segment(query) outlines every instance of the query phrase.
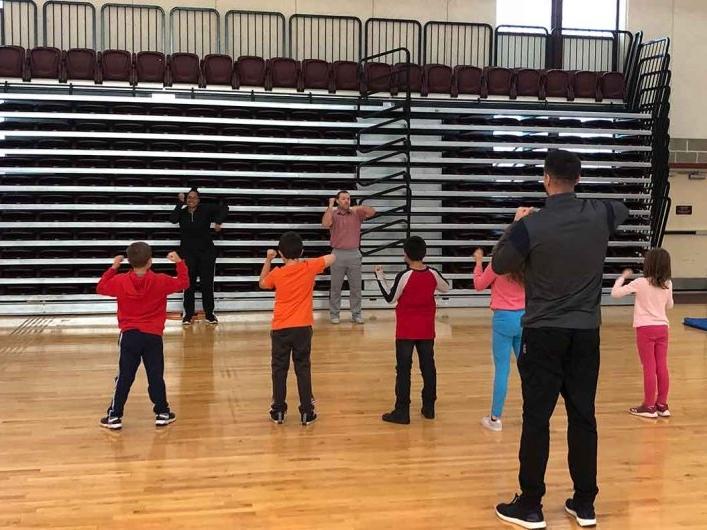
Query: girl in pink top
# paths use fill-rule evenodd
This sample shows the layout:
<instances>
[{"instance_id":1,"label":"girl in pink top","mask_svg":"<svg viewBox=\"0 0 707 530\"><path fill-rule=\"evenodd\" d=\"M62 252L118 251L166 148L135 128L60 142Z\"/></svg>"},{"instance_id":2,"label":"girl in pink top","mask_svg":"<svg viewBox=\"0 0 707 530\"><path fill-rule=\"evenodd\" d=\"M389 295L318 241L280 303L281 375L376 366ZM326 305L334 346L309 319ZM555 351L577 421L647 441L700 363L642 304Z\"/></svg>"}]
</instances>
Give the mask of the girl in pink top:
<instances>
[{"instance_id":1,"label":"girl in pink top","mask_svg":"<svg viewBox=\"0 0 707 530\"><path fill-rule=\"evenodd\" d=\"M669 417L670 413L667 402L669 387L669 376L667 362L669 320L665 311L673 307L670 254L662 248L654 248L647 253L644 260L644 276L636 279L625 286L624 282L633 274L630 269L624 270L622 274L616 281L611 293L613 298L620 298L629 294L635 294L633 326L636 330L637 346L643 369L644 381L644 399L641 406L628 409L631 414L647 418Z\"/></svg>"},{"instance_id":2,"label":"girl in pink top","mask_svg":"<svg viewBox=\"0 0 707 530\"><path fill-rule=\"evenodd\" d=\"M510 355L512 350L517 358L520 353L522 332L521 320L525 311L525 294L522 276L508 274L499 276L492 269L490 263L484 271L482 264L483 254L483 249L477 249L474 254L476 264L473 275L474 287L479 291L491 287L491 301L490 306L493 311L492 328L492 347L495 373L494 378L491 414L482 418L481 425L493 431L502 431L501 419L507 391L507 384L510 367Z\"/></svg>"}]
</instances>

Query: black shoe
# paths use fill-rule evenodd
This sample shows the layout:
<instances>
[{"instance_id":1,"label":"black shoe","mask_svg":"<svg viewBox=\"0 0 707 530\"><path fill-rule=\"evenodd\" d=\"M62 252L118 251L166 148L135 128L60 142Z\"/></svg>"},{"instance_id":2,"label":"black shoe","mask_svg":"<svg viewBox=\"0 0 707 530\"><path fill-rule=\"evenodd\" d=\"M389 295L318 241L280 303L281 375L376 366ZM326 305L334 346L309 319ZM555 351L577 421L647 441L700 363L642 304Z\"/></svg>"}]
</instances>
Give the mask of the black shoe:
<instances>
[{"instance_id":1,"label":"black shoe","mask_svg":"<svg viewBox=\"0 0 707 530\"><path fill-rule=\"evenodd\" d=\"M310 411L312 412L306 412L301 414L301 424L304 426L308 425L316 421L318 416L317 415L314 411Z\"/></svg>"},{"instance_id":2,"label":"black shoe","mask_svg":"<svg viewBox=\"0 0 707 530\"><path fill-rule=\"evenodd\" d=\"M535 507L530 507L523 503L522 498L516 495L510 503L501 503L496 506L496 514L503 521L517 525L530 530L539 529L543 529L547 527L542 511L541 506Z\"/></svg>"},{"instance_id":3,"label":"black shoe","mask_svg":"<svg viewBox=\"0 0 707 530\"><path fill-rule=\"evenodd\" d=\"M595 510L593 506L584 504L577 503L572 499L567 499L565 505L566 512L574 517L579 527L592 527L597 525Z\"/></svg>"},{"instance_id":4,"label":"black shoe","mask_svg":"<svg viewBox=\"0 0 707 530\"><path fill-rule=\"evenodd\" d=\"M182 325L185 326L189 326L192 324L193 316L194 315L184 315L182 321Z\"/></svg>"},{"instance_id":5,"label":"black shoe","mask_svg":"<svg viewBox=\"0 0 707 530\"><path fill-rule=\"evenodd\" d=\"M435 418L435 410L434 405L426 405L428 406L423 406L421 410L422 415L427 419L431 419L430 420Z\"/></svg>"},{"instance_id":6,"label":"black shoe","mask_svg":"<svg viewBox=\"0 0 707 530\"><path fill-rule=\"evenodd\" d=\"M386 413L382 415L382 420L386 422L394 423L399 424L409 424L410 420L409 411L403 411L395 408L392 412Z\"/></svg>"},{"instance_id":7,"label":"black shoe","mask_svg":"<svg viewBox=\"0 0 707 530\"><path fill-rule=\"evenodd\" d=\"M270 415L271 421L278 424L283 424L285 421L286 415L286 411L276 411L271 409L269 413Z\"/></svg>"},{"instance_id":8,"label":"black shoe","mask_svg":"<svg viewBox=\"0 0 707 530\"><path fill-rule=\"evenodd\" d=\"M214 314L210 314L212 315L206 315L205 319L208 324L213 325L218 325L218 320Z\"/></svg>"},{"instance_id":9,"label":"black shoe","mask_svg":"<svg viewBox=\"0 0 707 530\"><path fill-rule=\"evenodd\" d=\"M122 428L122 418L116 417L107 416L100 419L100 426L109 429L114 430L118 430Z\"/></svg>"},{"instance_id":10,"label":"black shoe","mask_svg":"<svg viewBox=\"0 0 707 530\"><path fill-rule=\"evenodd\" d=\"M156 415L155 420L155 426L165 426L170 424L176 421L176 415L172 412L168 412L166 413L160 413Z\"/></svg>"}]
</instances>

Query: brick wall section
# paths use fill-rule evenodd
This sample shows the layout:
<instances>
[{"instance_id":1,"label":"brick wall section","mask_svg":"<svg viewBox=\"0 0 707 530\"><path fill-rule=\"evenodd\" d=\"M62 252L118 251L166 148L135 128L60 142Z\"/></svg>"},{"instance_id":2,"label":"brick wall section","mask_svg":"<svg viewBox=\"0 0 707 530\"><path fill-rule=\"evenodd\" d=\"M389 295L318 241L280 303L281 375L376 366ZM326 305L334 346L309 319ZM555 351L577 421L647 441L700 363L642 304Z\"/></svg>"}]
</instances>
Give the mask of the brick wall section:
<instances>
[{"instance_id":1,"label":"brick wall section","mask_svg":"<svg viewBox=\"0 0 707 530\"><path fill-rule=\"evenodd\" d=\"M685 163L707 163L707 139L695 139L671 138L670 145L670 162Z\"/></svg>"}]
</instances>

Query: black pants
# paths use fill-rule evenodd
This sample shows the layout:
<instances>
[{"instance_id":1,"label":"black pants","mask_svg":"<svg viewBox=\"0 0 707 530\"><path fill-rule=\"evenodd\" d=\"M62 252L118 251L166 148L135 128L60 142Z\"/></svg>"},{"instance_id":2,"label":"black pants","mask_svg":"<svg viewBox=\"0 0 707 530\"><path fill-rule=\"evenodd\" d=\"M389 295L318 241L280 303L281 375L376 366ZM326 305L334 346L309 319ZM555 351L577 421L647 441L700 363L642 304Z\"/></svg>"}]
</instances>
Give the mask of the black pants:
<instances>
[{"instance_id":1,"label":"black pants","mask_svg":"<svg viewBox=\"0 0 707 530\"><path fill-rule=\"evenodd\" d=\"M417 350L420 368L423 380L422 399L423 406L433 406L436 400L436 369L434 359L434 340L418 340L396 339L396 399L395 410L409 411L410 401L411 373L413 349Z\"/></svg>"},{"instance_id":2,"label":"black pants","mask_svg":"<svg viewBox=\"0 0 707 530\"><path fill-rule=\"evenodd\" d=\"M523 336L523 349L517 362L522 384L523 406L523 423L519 456L520 462L519 480L524 499L529 505L538 506L545 492L544 478L549 454L549 423L560 393L564 399L568 420L567 440L568 446L568 464L575 491L574 498L577 503L592 504L598 492L597 483L597 427L595 415L595 399L600 361L600 346L599 329L525 328Z\"/></svg>"},{"instance_id":3,"label":"black pants","mask_svg":"<svg viewBox=\"0 0 707 530\"><path fill-rule=\"evenodd\" d=\"M142 332L137 330L129 330L121 333L119 343L120 351L119 370L116 380L115 393L111 404L108 410L108 415L112 417L122 417L124 406L141 360L144 364L148 381L148 394L154 405L153 411L157 414L169 412L163 375L164 371L163 340L161 336Z\"/></svg>"},{"instance_id":4,"label":"black pants","mask_svg":"<svg viewBox=\"0 0 707 530\"><path fill-rule=\"evenodd\" d=\"M215 250L208 250L203 253L186 253L184 257L189 271L190 287L184 291L184 314L191 317L195 311L195 295L197 280L200 279L200 287L202 295L202 303L204 311L207 316L212 315L214 311L214 279L216 254Z\"/></svg>"},{"instance_id":5,"label":"black pants","mask_svg":"<svg viewBox=\"0 0 707 530\"><path fill-rule=\"evenodd\" d=\"M286 397L287 389L287 378L291 356L294 363L300 402L299 410L301 414L306 413L311 413L313 409L312 400L311 369L310 355L311 351L311 340L313 331L311 326L275 330L271 331L272 347L272 357L271 361L272 373L273 397L272 410L277 411L287 411Z\"/></svg>"}]
</instances>

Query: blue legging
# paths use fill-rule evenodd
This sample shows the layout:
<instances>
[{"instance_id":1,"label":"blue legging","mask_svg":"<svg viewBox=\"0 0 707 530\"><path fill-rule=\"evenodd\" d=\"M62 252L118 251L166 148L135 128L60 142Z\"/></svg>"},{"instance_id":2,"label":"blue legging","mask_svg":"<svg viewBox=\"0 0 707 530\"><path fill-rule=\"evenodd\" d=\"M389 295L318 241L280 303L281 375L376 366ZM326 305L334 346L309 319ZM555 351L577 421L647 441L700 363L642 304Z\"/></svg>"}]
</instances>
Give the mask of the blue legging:
<instances>
[{"instance_id":1,"label":"blue legging","mask_svg":"<svg viewBox=\"0 0 707 530\"><path fill-rule=\"evenodd\" d=\"M502 415L507 392L507 388L510 365L510 355L512 350L517 360L520 353L522 333L521 319L524 314L524 310L494 310L492 321L492 346L495 371L493 389L492 408L491 412L493 416L498 417Z\"/></svg>"}]
</instances>

